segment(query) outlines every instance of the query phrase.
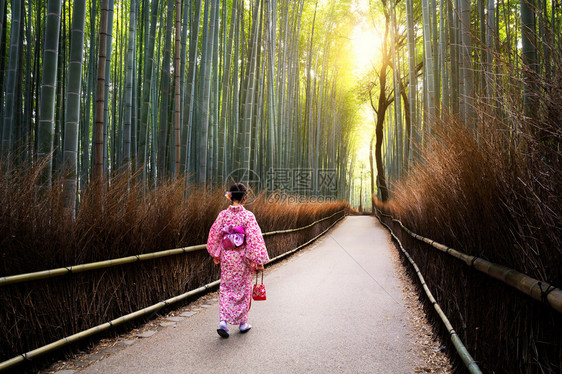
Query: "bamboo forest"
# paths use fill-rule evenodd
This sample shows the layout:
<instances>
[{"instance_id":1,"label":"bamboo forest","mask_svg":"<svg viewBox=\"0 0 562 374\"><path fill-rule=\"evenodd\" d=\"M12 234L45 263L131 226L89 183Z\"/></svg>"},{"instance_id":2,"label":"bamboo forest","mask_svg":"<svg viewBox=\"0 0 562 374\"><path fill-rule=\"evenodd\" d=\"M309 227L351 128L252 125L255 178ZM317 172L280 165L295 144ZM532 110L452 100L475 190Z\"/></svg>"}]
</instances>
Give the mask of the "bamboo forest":
<instances>
[{"instance_id":1,"label":"bamboo forest","mask_svg":"<svg viewBox=\"0 0 562 374\"><path fill-rule=\"evenodd\" d=\"M0 369L37 372L97 341L90 336L81 346L66 339L67 348L35 358L37 349L189 291L209 288L221 273L210 257L191 249L164 258L154 254L203 244L218 213L229 205L224 196L234 182L243 182L250 191L245 202L260 224L271 259L286 255L316 239L344 217L366 215L386 230L419 300L440 344L448 367L425 372L561 373L562 361L562 3L555 0L0 0L0 341ZM45 272L108 261L123 261L129 255L140 262L42 280ZM440 324L439 309L449 317L452 326ZM434 294L426 301L424 288Z\"/></svg>"}]
</instances>

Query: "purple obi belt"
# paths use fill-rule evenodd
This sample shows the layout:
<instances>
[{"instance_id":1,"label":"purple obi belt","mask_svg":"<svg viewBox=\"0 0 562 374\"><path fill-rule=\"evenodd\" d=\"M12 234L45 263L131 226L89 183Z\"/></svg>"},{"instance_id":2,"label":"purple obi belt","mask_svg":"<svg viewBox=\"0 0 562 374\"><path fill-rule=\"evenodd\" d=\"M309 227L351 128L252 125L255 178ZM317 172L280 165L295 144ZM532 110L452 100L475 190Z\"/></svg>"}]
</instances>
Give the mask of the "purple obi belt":
<instances>
[{"instance_id":1,"label":"purple obi belt","mask_svg":"<svg viewBox=\"0 0 562 374\"><path fill-rule=\"evenodd\" d=\"M225 250L237 249L243 245L245 238L245 232L243 226L227 226L222 229L223 237L222 241L223 247Z\"/></svg>"}]
</instances>

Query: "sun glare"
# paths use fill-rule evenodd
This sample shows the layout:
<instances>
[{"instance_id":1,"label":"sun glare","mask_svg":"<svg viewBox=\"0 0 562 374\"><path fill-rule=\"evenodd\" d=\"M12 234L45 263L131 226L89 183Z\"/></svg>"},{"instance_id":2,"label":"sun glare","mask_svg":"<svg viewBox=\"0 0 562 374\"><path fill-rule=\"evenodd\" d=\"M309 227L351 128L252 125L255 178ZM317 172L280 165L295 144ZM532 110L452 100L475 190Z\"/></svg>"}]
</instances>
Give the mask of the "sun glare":
<instances>
[{"instance_id":1,"label":"sun glare","mask_svg":"<svg viewBox=\"0 0 562 374\"><path fill-rule=\"evenodd\" d=\"M358 24L356 27L352 36L352 43L355 54L355 64L357 72L362 73L374 63L375 58L380 51L381 45L381 36L372 28L366 27L366 24Z\"/></svg>"}]
</instances>

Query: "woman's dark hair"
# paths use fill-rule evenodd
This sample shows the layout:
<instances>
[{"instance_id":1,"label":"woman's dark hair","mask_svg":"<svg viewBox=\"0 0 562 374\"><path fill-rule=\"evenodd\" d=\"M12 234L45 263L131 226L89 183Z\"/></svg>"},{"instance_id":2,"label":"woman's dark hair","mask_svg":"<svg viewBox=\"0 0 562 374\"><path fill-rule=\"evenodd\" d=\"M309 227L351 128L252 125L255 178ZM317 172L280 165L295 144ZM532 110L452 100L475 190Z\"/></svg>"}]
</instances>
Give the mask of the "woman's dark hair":
<instances>
[{"instance_id":1,"label":"woman's dark hair","mask_svg":"<svg viewBox=\"0 0 562 374\"><path fill-rule=\"evenodd\" d=\"M246 186L244 184L240 183L235 183L230 187L231 197L231 201L237 201L241 202L245 196L247 192Z\"/></svg>"}]
</instances>

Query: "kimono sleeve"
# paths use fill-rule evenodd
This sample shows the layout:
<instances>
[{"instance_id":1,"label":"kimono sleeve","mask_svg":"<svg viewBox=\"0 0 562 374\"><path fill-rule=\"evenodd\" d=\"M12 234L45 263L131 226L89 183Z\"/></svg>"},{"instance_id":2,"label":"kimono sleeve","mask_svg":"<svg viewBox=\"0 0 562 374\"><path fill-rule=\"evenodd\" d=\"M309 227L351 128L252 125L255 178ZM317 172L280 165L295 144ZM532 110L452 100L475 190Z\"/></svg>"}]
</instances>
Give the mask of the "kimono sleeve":
<instances>
[{"instance_id":1,"label":"kimono sleeve","mask_svg":"<svg viewBox=\"0 0 562 374\"><path fill-rule=\"evenodd\" d=\"M247 259L259 265L262 265L269 261L269 258L261 230L256 220L254 215L250 213L247 221L245 227L246 234L246 238L245 255Z\"/></svg>"},{"instance_id":2,"label":"kimono sleeve","mask_svg":"<svg viewBox=\"0 0 562 374\"><path fill-rule=\"evenodd\" d=\"M224 211L222 211L217 218L211 227L208 238L207 245L207 250L211 256L215 258L220 257L221 251L221 231L222 231Z\"/></svg>"}]
</instances>

